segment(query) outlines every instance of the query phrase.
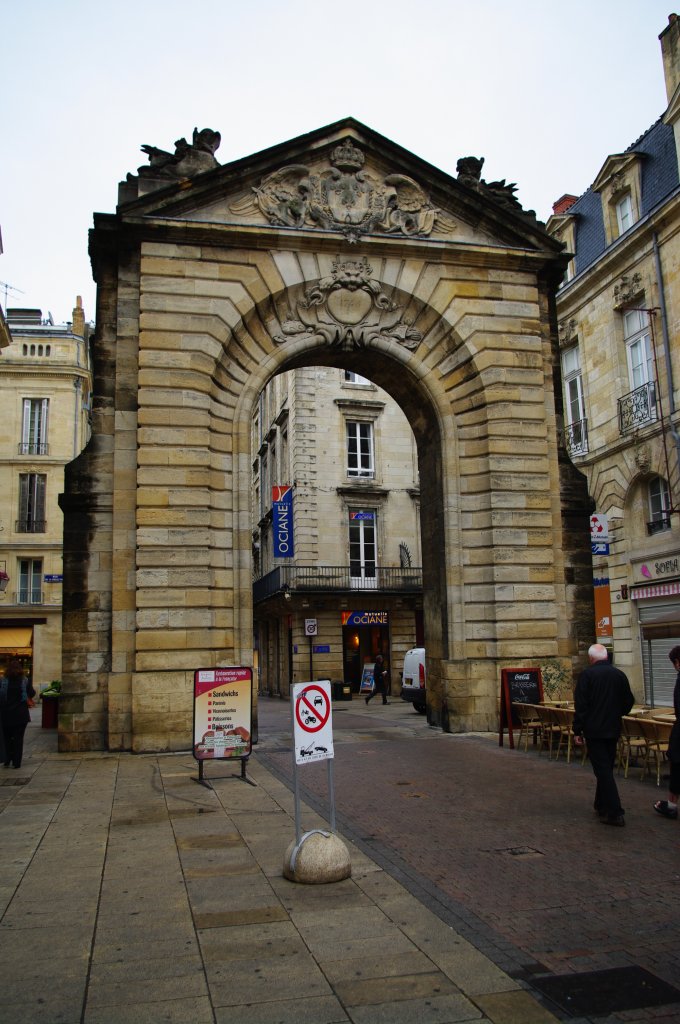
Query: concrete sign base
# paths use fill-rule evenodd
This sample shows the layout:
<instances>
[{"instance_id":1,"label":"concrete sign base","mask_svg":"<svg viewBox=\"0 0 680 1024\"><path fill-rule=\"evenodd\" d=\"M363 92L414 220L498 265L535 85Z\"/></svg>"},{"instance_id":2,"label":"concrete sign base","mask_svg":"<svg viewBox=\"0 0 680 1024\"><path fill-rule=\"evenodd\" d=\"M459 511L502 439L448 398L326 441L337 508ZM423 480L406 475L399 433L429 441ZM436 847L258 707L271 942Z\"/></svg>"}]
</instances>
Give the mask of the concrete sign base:
<instances>
[{"instance_id":1,"label":"concrete sign base","mask_svg":"<svg viewBox=\"0 0 680 1024\"><path fill-rule=\"evenodd\" d=\"M293 840L286 851L283 869L284 877L292 881L308 884L321 884L339 881L351 876L351 864L347 848L340 838L333 833L313 830L304 834L299 841Z\"/></svg>"}]
</instances>

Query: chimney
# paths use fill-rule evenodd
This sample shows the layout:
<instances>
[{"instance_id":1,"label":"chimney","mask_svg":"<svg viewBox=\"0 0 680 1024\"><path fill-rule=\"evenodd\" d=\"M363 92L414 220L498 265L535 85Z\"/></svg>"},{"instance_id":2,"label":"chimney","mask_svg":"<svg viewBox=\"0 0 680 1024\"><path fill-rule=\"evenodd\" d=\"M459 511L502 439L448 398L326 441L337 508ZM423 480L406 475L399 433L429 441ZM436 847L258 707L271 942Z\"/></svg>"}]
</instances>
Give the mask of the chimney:
<instances>
[{"instance_id":1,"label":"chimney","mask_svg":"<svg viewBox=\"0 0 680 1024\"><path fill-rule=\"evenodd\" d=\"M77 296L76 301L76 305L73 310L72 317L72 333L80 337L85 337L85 323L84 312L82 306L82 296Z\"/></svg>"},{"instance_id":2,"label":"chimney","mask_svg":"<svg viewBox=\"0 0 680 1024\"><path fill-rule=\"evenodd\" d=\"M565 194L554 203L552 208L553 214L557 216L566 213L573 205L577 200L578 197L570 194Z\"/></svg>"},{"instance_id":3,"label":"chimney","mask_svg":"<svg viewBox=\"0 0 680 1024\"><path fill-rule=\"evenodd\" d=\"M669 24L659 36L661 44L667 99L669 105L680 81L680 21L677 14L669 14Z\"/></svg>"}]
</instances>

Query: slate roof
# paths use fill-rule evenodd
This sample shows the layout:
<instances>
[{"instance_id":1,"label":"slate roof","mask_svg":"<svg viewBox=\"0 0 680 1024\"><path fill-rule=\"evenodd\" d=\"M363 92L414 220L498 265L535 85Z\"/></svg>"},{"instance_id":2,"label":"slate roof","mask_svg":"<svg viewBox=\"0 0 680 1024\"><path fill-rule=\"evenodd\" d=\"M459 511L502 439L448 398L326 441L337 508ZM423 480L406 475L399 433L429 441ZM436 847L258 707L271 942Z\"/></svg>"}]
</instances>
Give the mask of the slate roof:
<instances>
[{"instance_id":1,"label":"slate roof","mask_svg":"<svg viewBox=\"0 0 680 1024\"><path fill-rule=\"evenodd\" d=\"M675 190L679 183L678 163L673 128L660 119L624 152L642 154L641 169L641 219ZM576 215L575 240L575 274L581 273L601 256L606 247L601 195L594 192L592 186L569 208L568 215Z\"/></svg>"}]
</instances>

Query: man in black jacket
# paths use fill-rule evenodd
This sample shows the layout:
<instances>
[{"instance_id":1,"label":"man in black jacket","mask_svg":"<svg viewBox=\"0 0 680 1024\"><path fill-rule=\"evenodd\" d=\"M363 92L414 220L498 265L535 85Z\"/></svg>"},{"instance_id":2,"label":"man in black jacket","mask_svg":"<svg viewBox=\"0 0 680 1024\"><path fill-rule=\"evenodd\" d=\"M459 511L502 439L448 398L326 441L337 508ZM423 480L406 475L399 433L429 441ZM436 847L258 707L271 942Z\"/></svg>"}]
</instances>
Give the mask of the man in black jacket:
<instances>
[{"instance_id":1,"label":"man in black jacket","mask_svg":"<svg viewBox=\"0 0 680 1024\"><path fill-rule=\"evenodd\" d=\"M590 646L588 653L590 666L580 674L574 693L575 705L573 728L577 745L586 740L588 753L597 782L594 806L602 823L618 826L626 824L614 775L614 767L618 742L621 731L621 718L630 711L634 703L634 698L626 675L609 663L607 650L601 643Z\"/></svg>"}]
</instances>

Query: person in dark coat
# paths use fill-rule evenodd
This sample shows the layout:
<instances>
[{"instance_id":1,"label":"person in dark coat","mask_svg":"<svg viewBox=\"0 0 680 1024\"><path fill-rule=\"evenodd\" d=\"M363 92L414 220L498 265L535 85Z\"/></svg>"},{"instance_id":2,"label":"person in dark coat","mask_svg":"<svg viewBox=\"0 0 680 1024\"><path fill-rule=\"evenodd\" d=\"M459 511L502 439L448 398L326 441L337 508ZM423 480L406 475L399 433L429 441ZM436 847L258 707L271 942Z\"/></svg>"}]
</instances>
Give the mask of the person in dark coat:
<instances>
[{"instance_id":1,"label":"person in dark coat","mask_svg":"<svg viewBox=\"0 0 680 1024\"><path fill-rule=\"evenodd\" d=\"M674 646L669 653L669 657L677 672L673 696L675 719L669 738L668 753L668 759L670 763L669 794L669 800L658 800L654 805L654 810L666 818L677 819L678 815L678 797L680 793L680 646Z\"/></svg>"},{"instance_id":2,"label":"person in dark coat","mask_svg":"<svg viewBox=\"0 0 680 1024\"><path fill-rule=\"evenodd\" d=\"M9 663L5 676L0 679L0 720L4 742L4 767L20 768L23 754L24 733L30 720L28 699L35 696L35 690L27 678L23 674L19 660L13 660Z\"/></svg>"},{"instance_id":3,"label":"person in dark coat","mask_svg":"<svg viewBox=\"0 0 680 1024\"><path fill-rule=\"evenodd\" d=\"M589 666L579 675L574 694L575 707L573 725L576 743L581 745L585 737L589 758L597 781L594 807L602 823L617 826L625 826L625 819L614 775L614 767L621 728L621 718L633 708L634 698L626 675L609 663L607 649L602 644L594 644L588 650Z\"/></svg>"},{"instance_id":4,"label":"person in dark coat","mask_svg":"<svg viewBox=\"0 0 680 1024\"><path fill-rule=\"evenodd\" d=\"M365 699L367 705L372 698L379 693L382 695L382 705L388 704L386 692L386 671L382 654L378 654L375 661L373 677L374 681L374 687L371 693Z\"/></svg>"}]
</instances>

